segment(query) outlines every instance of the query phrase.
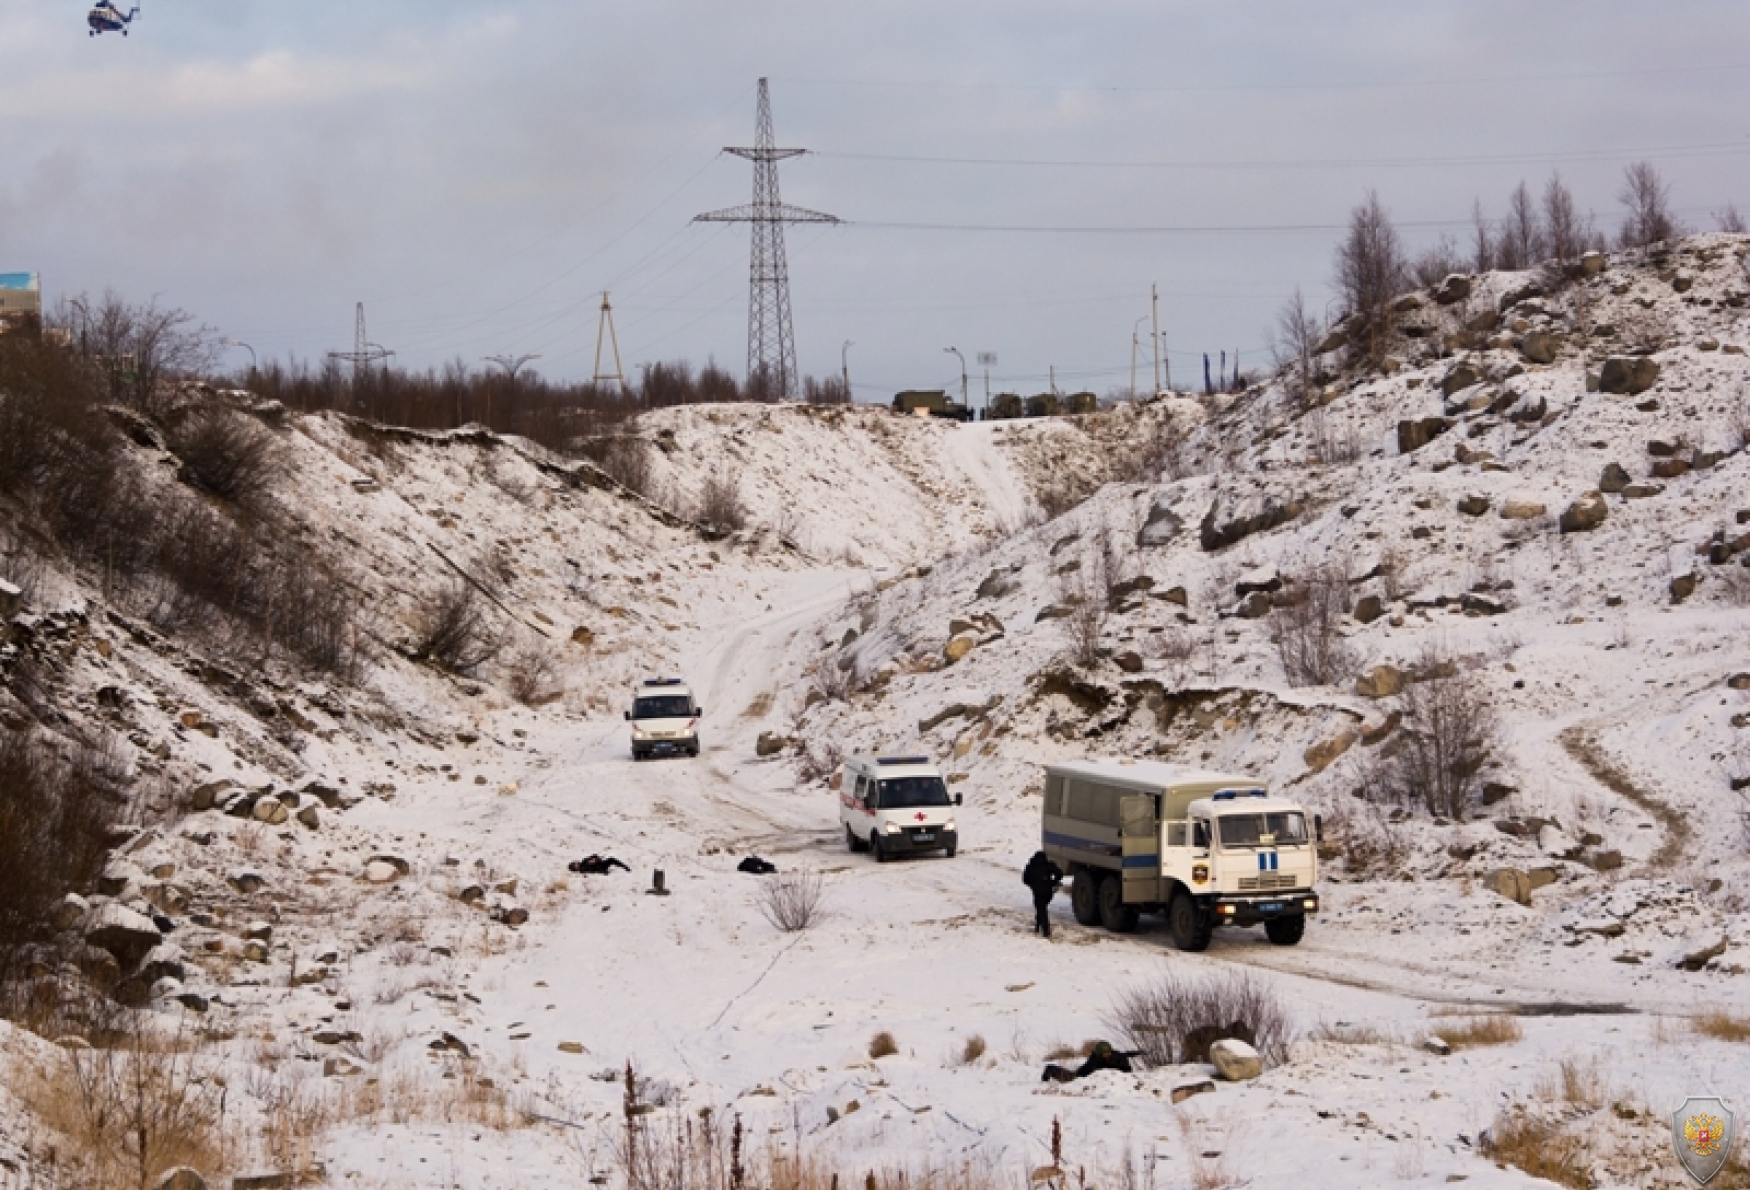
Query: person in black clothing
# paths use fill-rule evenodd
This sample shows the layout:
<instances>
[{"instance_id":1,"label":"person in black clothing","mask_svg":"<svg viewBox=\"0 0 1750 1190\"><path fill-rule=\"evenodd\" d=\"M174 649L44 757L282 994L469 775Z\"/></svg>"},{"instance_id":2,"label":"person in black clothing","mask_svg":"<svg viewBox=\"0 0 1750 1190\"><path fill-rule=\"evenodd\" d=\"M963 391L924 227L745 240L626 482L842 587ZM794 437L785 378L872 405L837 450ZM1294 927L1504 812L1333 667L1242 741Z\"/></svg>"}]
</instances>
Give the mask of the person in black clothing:
<instances>
[{"instance_id":1,"label":"person in black clothing","mask_svg":"<svg viewBox=\"0 0 1750 1190\"><path fill-rule=\"evenodd\" d=\"M589 875L606 875L615 867L630 872L630 868L617 858L611 857L603 857L598 854L592 854L581 860L568 863L567 869L575 873Z\"/></svg>"},{"instance_id":2,"label":"person in black clothing","mask_svg":"<svg viewBox=\"0 0 1750 1190\"><path fill-rule=\"evenodd\" d=\"M1049 903L1063 880L1063 872L1041 851L1037 851L1024 868L1023 881L1032 893L1036 917L1035 932L1049 939L1051 931L1048 910Z\"/></svg>"},{"instance_id":3,"label":"person in black clothing","mask_svg":"<svg viewBox=\"0 0 1750 1190\"><path fill-rule=\"evenodd\" d=\"M1073 1071L1059 1065L1047 1065L1042 1075L1042 1081L1065 1083L1086 1077L1102 1070L1115 1070L1127 1073L1133 1072L1130 1059L1137 1056L1140 1051L1116 1051L1109 1042L1099 1041L1093 1047L1085 1061Z\"/></svg>"}]
</instances>

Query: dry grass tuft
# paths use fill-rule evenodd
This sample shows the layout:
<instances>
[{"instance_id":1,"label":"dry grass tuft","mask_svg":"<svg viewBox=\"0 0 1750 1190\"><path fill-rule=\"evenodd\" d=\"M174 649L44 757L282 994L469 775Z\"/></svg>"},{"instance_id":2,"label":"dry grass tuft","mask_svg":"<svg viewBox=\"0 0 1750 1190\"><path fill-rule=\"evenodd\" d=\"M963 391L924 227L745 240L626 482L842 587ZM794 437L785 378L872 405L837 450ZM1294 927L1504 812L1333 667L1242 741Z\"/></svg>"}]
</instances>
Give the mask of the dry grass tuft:
<instances>
[{"instance_id":1,"label":"dry grass tuft","mask_svg":"<svg viewBox=\"0 0 1750 1190\"><path fill-rule=\"evenodd\" d=\"M1692 1026L1695 1031L1718 1040L1738 1042L1750 1041L1750 1019L1735 1017L1722 1010L1713 1010L1693 1019Z\"/></svg>"},{"instance_id":2,"label":"dry grass tuft","mask_svg":"<svg viewBox=\"0 0 1750 1190\"><path fill-rule=\"evenodd\" d=\"M898 1046L892 1034L887 1031L880 1031L870 1040L868 1052L871 1059L877 1059L898 1054Z\"/></svg>"},{"instance_id":3,"label":"dry grass tuft","mask_svg":"<svg viewBox=\"0 0 1750 1190\"><path fill-rule=\"evenodd\" d=\"M974 1034L966 1039L957 1056L955 1064L962 1066L969 1066L978 1062L985 1054L987 1050L987 1043L981 1035Z\"/></svg>"},{"instance_id":4,"label":"dry grass tuft","mask_svg":"<svg viewBox=\"0 0 1750 1190\"><path fill-rule=\"evenodd\" d=\"M1455 1050L1505 1044L1520 1041L1523 1037L1523 1031L1517 1019L1508 1015L1491 1013L1452 1019L1437 1026L1431 1032L1444 1041Z\"/></svg>"},{"instance_id":5,"label":"dry grass tuft","mask_svg":"<svg viewBox=\"0 0 1750 1190\"><path fill-rule=\"evenodd\" d=\"M1575 1190L1586 1190L1592 1185L1583 1141L1557 1124L1519 1104L1499 1115L1485 1136L1484 1153L1499 1163L1516 1167L1533 1177L1544 1179Z\"/></svg>"}]
</instances>

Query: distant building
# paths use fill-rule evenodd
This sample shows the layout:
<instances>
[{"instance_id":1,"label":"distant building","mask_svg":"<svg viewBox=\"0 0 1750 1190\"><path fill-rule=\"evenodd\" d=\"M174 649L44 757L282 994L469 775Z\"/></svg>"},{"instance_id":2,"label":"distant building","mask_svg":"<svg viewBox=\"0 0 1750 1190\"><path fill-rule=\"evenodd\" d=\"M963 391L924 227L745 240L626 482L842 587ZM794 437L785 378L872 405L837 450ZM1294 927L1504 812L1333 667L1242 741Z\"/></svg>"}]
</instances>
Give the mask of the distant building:
<instances>
[{"instance_id":1,"label":"distant building","mask_svg":"<svg viewBox=\"0 0 1750 1190\"><path fill-rule=\"evenodd\" d=\"M11 326L23 323L39 323L41 315L41 297L39 276L34 273L0 273L0 326Z\"/></svg>"}]
</instances>

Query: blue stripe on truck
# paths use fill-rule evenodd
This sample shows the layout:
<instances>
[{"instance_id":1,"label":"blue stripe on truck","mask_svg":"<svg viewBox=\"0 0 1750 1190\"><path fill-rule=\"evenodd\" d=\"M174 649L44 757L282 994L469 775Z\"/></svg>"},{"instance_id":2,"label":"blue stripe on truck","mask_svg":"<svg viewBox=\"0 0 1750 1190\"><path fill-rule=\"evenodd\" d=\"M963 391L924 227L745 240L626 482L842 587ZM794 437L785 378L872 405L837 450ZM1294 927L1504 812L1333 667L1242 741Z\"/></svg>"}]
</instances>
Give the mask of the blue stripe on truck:
<instances>
[{"instance_id":1,"label":"blue stripe on truck","mask_svg":"<svg viewBox=\"0 0 1750 1190\"><path fill-rule=\"evenodd\" d=\"M1159 866L1159 855L1139 855L1127 856L1122 859L1122 867L1126 869L1135 868L1150 868Z\"/></svg>"},{"instance_id":2,"label":"blue stripe on truck","mask_svg":"<svg viewBox=\"0 0 1750 1190\"><path fill-rule=\"evenodd\" d=\"M1042 839L1046 845L1074 851L1081 851L1108 857L1117 857L1122 853L1116 844L1106 844L1074 836L1045 832Z\"/></svg>"}]
</instances>

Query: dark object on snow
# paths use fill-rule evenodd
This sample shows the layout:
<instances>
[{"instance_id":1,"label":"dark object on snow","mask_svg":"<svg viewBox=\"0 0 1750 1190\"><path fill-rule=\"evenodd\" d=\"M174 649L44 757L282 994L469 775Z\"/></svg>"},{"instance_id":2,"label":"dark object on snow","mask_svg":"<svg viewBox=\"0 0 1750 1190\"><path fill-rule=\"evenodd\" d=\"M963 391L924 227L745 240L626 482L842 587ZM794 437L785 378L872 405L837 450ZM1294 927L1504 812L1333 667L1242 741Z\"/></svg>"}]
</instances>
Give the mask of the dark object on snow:
<instances>
[{"instance_id":1,"label":"dark object on snow","mask_svg":"<svg viewBox=\"0 0 1750 1190\"><path fill-rule=\"evenodd\" d=\"M167 934L173 932L176 928L174 922L167 916L160 914L153 914L152 921L161 933Z\"/></svg>"},{"instance_id":2,"label":"dark object on snow","mask_svg":"<svg viewBox=\"0 0 1750 1190\"><path fill-rule=\"evenodd\" d=\"M573 861L567 865L569 871L585 875L600 875L607 874L616 867L623 871L630 871L629 867L615 857L603 857L598 854L592 854L578 861Z\"/></svg>"},{"instance_id":3,"label":"dark object on snow","mask_svg":"<svg viewBox=\"0 0 1750 1190\"><path fill-rule=\"evenodd\" d=\"M1132 1073L1130 1059L1139 1055L1141 1051L1116 1051L1108 1042L1100 1041L1093 1048L1087 1059L1075 1071L1052 1063L1044 1068L1041 1081L1065 1083L1089 1076L1102 1070L1114 1070L1126 1073Z\"/></svg>"},{"instance_id":4,"label":"dark object on snow","mask_svg":"<svg viewBox=\"0 0 1750 1190\"><path fill-rule=\"evenodd\" d=\"M665 870L655 869L652 874L652 886L646 890L646 895L651 895L665 897L670 895L670 891L666 887Z\"/></svg>"},{"instance_id":5,"label":"dark object on snow","mask_svg":"<svg viewBox=\"0 0 1750 1190\"><path fill-rule=\"evenodd\" d=\"M1061 869L1041 851L1037 851L1030 859L1023 872L1023 883L1032 891L1035 913L1035 932L1049 938L1050 930L1048 907L1052 897L1064 878Z\"/></svg>"},{"instance_id":6,"label":"dark object on snow","mask_svg":"<svg viewBox=\"0 0 1750 1190\"><path fill-rule=\"evenodd\" d=\"M757 856L749 856L740 861L736 869L740 872L759 875L775 873L777 869L773 863Z\"/></svg>"}]
</instances>

